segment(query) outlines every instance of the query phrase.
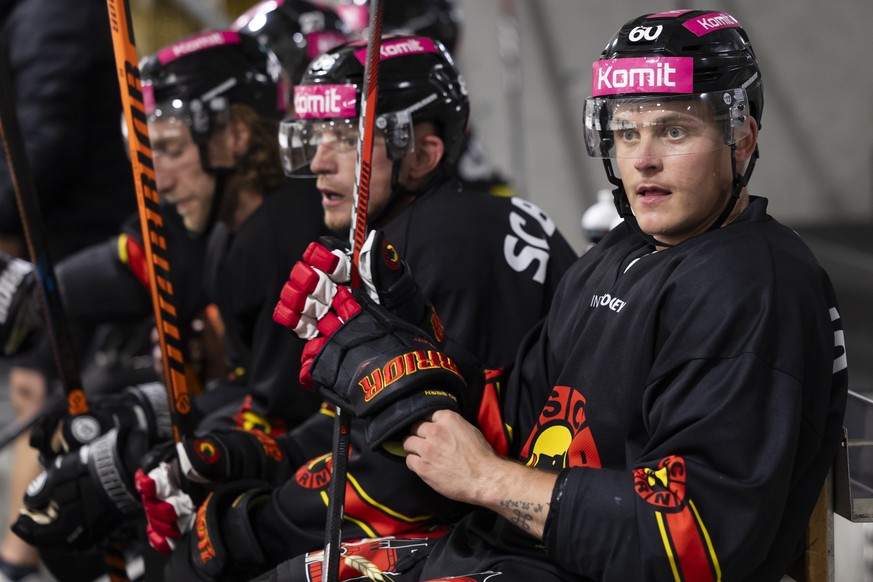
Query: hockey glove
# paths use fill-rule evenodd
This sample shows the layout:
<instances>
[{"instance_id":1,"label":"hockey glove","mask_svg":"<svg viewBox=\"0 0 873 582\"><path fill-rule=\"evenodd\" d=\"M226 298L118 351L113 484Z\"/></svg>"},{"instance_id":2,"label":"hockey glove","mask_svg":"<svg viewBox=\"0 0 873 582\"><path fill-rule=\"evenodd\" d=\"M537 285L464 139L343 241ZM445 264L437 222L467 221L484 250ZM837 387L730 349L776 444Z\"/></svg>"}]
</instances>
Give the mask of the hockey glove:
<instances>
[{"instance_id":1,"label":"hockey glove","mask_svg":"<svg viewBox=\"0 0 873 582\"><path fill-rule=\"evenodd\" d=\"M195 507L191 497L182 489L178 463L160 462L158 466L147 473L139 468L135 475L135 486L141 497L147 520L147 537L151 546L160 553L169 554L176 546L176 540L193 528Z\"/></svg>"},{"instance_id":2,"label":"hockey glove","mask_svg":"<svg viewBox=\"0 0 873 582\"><path fill-rule=\"evenodd\" d=\"M454 360L437 350L426 333L393 315L361 293L354 295L345 287L338 287L330 312L319 321L319 329L323 336L310 340L304 349L301 374L307 374L326 400L367 421L365 436L372 450L380 450L389 441L397 441L406 435L410 426L421 418L438 409L449 408L460 412L459 398L467 385Z\"/></svg>"},{"instance_id":3,"label":"hockey glove","mask_svg":"<svg viewBox=\"0 0 873 582\"><path fill-rule=\"evenodd\" d=\"M286 455L274 439L258 431L247 431L236 429L216 430L199 437L185 436L176 447L180 468L183 475L194 483L213 484L239 479L257 479L277 484L283 483L292 475L292 469Z\"/></svg>"},{"instance_id":4,"label":"hockey glove","mask_svg":"<svg viewBox=\"0 0 873 582\"><path fill-rule=\"evenodd\" d=\"M126 519L143 515L139 497L134 489L132 478L134 467L128 465L142 456L146 448L146 438L142 432L134 430L123 436L113 429L77 451L55 458L53 464L45 470L28 486L24 499L24 505L17 520L12 526L12 531L27 542L35 546L68 550L85 549L106 538Z\"/></svg>"},{"instance_id":5,"label":"hockey glove","mask_svg":"<svg viewBox=\"0 0 873 582\"><path fill-rule=\"evenodd\" d=\"M0 355L10 356L26 349L37 332L43 328L33 267L29 262L0 253Z\"/></svg>"},{"instance_id":6,"label":"hockey glove","mask_svg":"<svg viewBox=\"0 0 873 582\"><path fill-rule=\"evenodd\" d=\"M311 243L304 253L303 261L297 263L283 289L274 312L274 321L292 329L303 339L313 339L317 334L317 322L327 313L338 285L348 285L350 281L351 260L347 243L332 237L322 237L319 242ZM399 256L395 248L379 230L372 230L361 250L359 270L363 288L369 297L402 319L429 332L439 348L444 338L443 326L433 306L425 297L412 276L411 269Z\"/></svg>"},{"instance_id":7,"label":"hockey glove","mask_svg":"<svg viewBox=\"0 0 873 582\"><path fill-rule=\"evenodd\" d=\"M258 573L266 568L268 564L251 524L251 514L268 499L271 490L265 483L247 480L224 484L211 493L197 511L194 532L190 539L191 564L203 580L224 579L247 579L251 577L247 572Z\"/></svg>"},{"instance_id":8,"label":"hockey glove","mask_svg":"<svg viewBox=\"0 0 873 582\"><path fill-rule=\"evenodd\" d=\"M132 428L139 429L145 432L152 445L172 438L172 420L170 414L166 389L163 384L153 382L130 387L120 394L107 396L89 403L91 405L88 413L71 417L65 413L46 416L37 423L31 433L30 444L46 456L50 456L75 450L114 428L124 432Z\"/></svg>"}]
</instances>

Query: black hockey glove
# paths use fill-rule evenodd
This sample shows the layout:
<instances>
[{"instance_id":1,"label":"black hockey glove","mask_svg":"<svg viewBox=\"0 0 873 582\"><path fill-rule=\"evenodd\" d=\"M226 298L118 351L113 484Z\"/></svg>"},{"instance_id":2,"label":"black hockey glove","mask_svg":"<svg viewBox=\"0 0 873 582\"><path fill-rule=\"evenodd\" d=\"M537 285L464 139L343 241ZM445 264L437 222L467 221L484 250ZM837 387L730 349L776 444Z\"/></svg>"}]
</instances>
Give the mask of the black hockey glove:
<instances>
[{"instance_id":1,"label":"black hockey glove","mask_svg":"<svg viewBox=\"0 0 873 582\"><path fill-rule=\"evenodd\" d=\"M185 436L176 447L177 456L182 475L196 483L213 484L239 479L257 479L273 483L277 485L283 483L291 476L292 468L284 451L274 439L258 431L247 431L239 429L214 430L202 436Z\"/></svg>"},{"instance_id":2,"label":"black hockey glove","mask_svg":"<svg viewBox=\"0 0 873 582\"><path fill-rule=\"evenodd\" d=\"M333 237L320 237L319 242L311 243L303 255L303 260L295 265L282 291L274 313L274 320L292 329L303 339L313 339L317 334L317 323L329 309L338 285L348 285L350 281L351 261L348 243ZM436 345L441 348L444 337L443 326L433 306L422 293L413 277L409 265L399 257L396 249L379 230L372 230L362 249L359 268L362 287L373 301L381 305L398 317L428 332Z\"/></svg>"},{"instance_id":3,"label":"black hockey glove","mask_svg":"<svg viewBox=\"0 0 873 582\"><path fill-rule=\"evenodd\" d=\"M267 501L272 490L266 483L250 480L243 480L221 485L207 497L197 510L194 530L190 538L190 563L203 580L232 580L247 579L267 568L268 564L251 524L251 515L262 504Z\"/></svg>"},{"instance_id":4,"label":"black hockey glove","mask_svg":"<svg viewBox=\"0 0 873 582\"><path fill-rule=\"evenodd\" d=\"M325 399L367 421L365 436L372 450L381 450L389 441L396 442L403 438L412 424L435 410L445 408L460 411L459 398L465 390L466 383L455 361L435 348L428 334L393 315L359 291L355 296L345 287L340 286L334 298L332 310L319 321L320 337L310 340L304 348L301 376L307 376Z\"/></svg>"},{"instance_id":5,"label":"black hockey glove","mask_svg":"<svg viewBox=\"0 0 873 582\"><path fill-rule=\"evenodd\" d=\"M169 409L166 387L158 381L126 388L121 394L105 396L90 402L89 412L73 417L64 411L43 417L31 431L30 444L46 457L75 450L114 428L124 432L134 428L144 431L152 445L172 438L172 421Z\"/></svg>"},{"instance_id":6,"label":"black hockey glove","mask_svg":"<svg viewBox=\"0 0 873 582\"><path fill-rule=\"evenodd\" d=\"M135 429L122 436L114 429L76 451L59 457L28 486L24 499L24 505L17 520L12 526L12 531L28 543L40 547L70 550L80 550L88 548L106 538L125 520L143 515L140 499L133 486L134 463L146 452L146 434Z\"/></svg>"},{"instance_id":7,"label":"black hockey glove","mask_svg":"<svg viewBox=\"0 0 873 582\"><path fill-rule=\"evenodd\" d=\"M41 316L35 278L32 265L28 262L0 252L0 355L10 356L25 350L32 342L38 331L42 330L43 322Z\"/></svg>"}]
</instances>

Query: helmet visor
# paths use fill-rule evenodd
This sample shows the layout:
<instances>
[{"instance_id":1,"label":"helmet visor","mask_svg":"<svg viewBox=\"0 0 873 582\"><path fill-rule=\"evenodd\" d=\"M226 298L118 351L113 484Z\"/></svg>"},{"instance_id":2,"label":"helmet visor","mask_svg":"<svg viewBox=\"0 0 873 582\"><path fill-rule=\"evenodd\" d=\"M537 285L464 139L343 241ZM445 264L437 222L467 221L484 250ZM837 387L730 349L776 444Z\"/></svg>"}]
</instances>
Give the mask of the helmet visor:
<instances>
[{"instance_id":1,"label":"helmet visor","mask_svg":"<svg viewBox=\"0 0 873 582\"><path fill-rule=\"evenodd\" d=\"M287 119L280 122L279 135L279 142L283 166L286 175L293 177L310 177L315 176L310 167L320 147L324 148L336 153L356 151L360 136L360 119L356 117L350 118L318 119ZM385 146L389 159L397 160L414 149L414 129L408 115L393 113L379 116L376 120L377 136L385 137Z\"/></svg>"},{"instance_id":2,"label":"helmet visor","mask_svg":"<svg viewBox=\"0 0 873 582\"><path fill-rule=\"evenodd\" d=\"M310 177L314 175L309 168L320 146L328 148L337 153L343 153L356 150L360 134L356 118L341 118L339 119L291 119L282 121L279 130L279 141L284 171L290 177Z\"/></svg>"},{"instance_id":3,"label":"helmet visor","mask_svg":"<svg viewBox=\"0 0 873 582\"><path fill-rule=\"evenodd\" d=\"M628 158L646 156L668 156L710 152L733 144L750 134L750 113L744 88L710 93L665 95L589 97L584 106L584 132L588 156L599 158Z\"/></svg>"}]
</instances>

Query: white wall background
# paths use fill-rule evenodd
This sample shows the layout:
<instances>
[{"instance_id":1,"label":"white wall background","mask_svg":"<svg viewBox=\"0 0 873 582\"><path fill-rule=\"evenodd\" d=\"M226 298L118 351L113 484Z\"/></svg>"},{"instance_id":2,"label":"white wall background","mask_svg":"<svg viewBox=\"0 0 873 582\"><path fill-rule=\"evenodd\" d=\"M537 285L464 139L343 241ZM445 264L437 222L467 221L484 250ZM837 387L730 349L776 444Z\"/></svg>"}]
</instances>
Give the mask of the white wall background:
<instances>
[{"instance_id":1,"label":"white wall background","mask_svg":"<svg viewBox=\"0 0 873 582\"><path fill-rule=\"evenodd\" d=\"M474 124L492 160L508 177L521 177L527 185L524 195L548 211L578 250L585 244L578 222L583 212L595 199L596 190L608 186L600 161L587 158L581 139L581 104L590 91L590 66L611 36L624 22L640 14L683 7L727 10L744 25L760 60L765 89L765 104L760 138L761 158L750 184L750 192L771 198L770 212L789 225L873 218L873 122L873 65L869 62L873 51L873 3L869 0L837 0L827 3L804 0L724 0L720 2L622 0L614 2L587 0L458 0L464 15L464 36L456 55L471 92ZM507 70L501 63L498 34L502 6L513 5L519 23L521 62L522 89L520 114L512 114L512 100L505 84Z\"/></svg>"}]
</instances>

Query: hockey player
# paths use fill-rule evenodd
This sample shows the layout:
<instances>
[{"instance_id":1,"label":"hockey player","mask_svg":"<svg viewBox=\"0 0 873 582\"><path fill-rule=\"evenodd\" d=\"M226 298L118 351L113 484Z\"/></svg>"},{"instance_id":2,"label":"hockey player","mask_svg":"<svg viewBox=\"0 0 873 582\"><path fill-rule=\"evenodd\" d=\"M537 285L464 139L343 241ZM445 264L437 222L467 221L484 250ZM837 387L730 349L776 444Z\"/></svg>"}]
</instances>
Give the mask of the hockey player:
<instances>
[{"instance_id":1,"label":"hockey player","mask_svg":"<svg viewBox=\"0 0 873 582\"><path fill-rule=\"evenodd\" d=\"M494 366L510 358L525 332L544 314L560 276L576 257L545 212L524 201L465 191L453 175L453 164L459 154L469 109L463 82L449 55L438 42L419 37L385 38L379 79L378 126L370 186L370 223L383 228L371 240L391 241L374 245L369 270L376 281L413 275L423 295L434 304L448 336ZM158 470L138 478L150 519L151 542L165 550L176 545L166 579L242 579L322 544L331 450L332 409L327 408L259 452L265 463L252 461L259 446L241 445L239 435L216 433L183 444L179 462L191 479L222 482L197 512L197 525L187 539L178 540L194 519L165 474ZM314 60L295 89L296 119L283 121L280 137L288 172L316 174L327 224L346 233L351 221L360 94L363 83L363 43L351 43ZM349 479L354 485L346 492L344 536L349 539L430 531L433 526L454 522L464 508L433 493L400 462L368 446L364 424L355 422L352 429ZM289 324L303 315L293 300L300 292L289 282L284 289L280 319ZM408 288L394 296L400 285L386 284L373 291L386 304L409 297ZM205 442L225 462L210 466L200 453ZM479 396L472 393L463 400L473 419L479 413ZM340 96L343 109L318 108L331 94ZM315 273L311 265L298 262L291 279ZM294 476L276 490L266 482L282 474ZM319 251L334 257L325 246L315 245ZM477 339L484 332L488 342Z\"/></svg>"},{"instance_id":2,"label":"hockey player","mask_svg":"<svg viewBox=\"0 0 873 582\"><path fill-rule=\"evenodd\" d=\"M499 457L479 431L454 410L439 410L417 425L404 441L407 465L437 491L450 498L479 506L442 539L415 541L424 560L389 563L383 580L433 580L456 576L471 580L779 580L802 549L803 532L838 445L847 392L847 368L840 316L829 279L798 235L766 214L767 199L749 195L746 186L755 164L763 103L762 75L744 28L727 12L679 10L640 16L622 26L593 65L592 95L585 103L585 132L589 155L603 159L624 223L613 229L566 274L542 327L525 340L504 393L511 455ZM381 414L358 389L410 341L386 324L383 310L364 299L354 305L333 303L341 322L312 361L309 371L324 395L374 423ZM456 374L448 369L437 374L408 375L377 393L382 410L428 391L456 391ZM302 579L318 565L318 556L306 556L282 569L283 580ZM374 340L350 346L367 329ZM364 552L360 545L346 547L346 557Z\"/></svg>"},{"instance_id":3,"label":"hockey player","mask_svg":"<svg viewBox=\"0 0 873 582\"><path fill-rule=\"evenodd\" d=\"M273 388L285 420L298 423L318 409L319 401L297 384L299 362L269 356L275 353L300 353L303 344L271 321L275 298L287 277L288 266L312 239L327 232L322 224L318 192L304 183L284 177L276 137L278 120L285 112L288 94L280 81L280 67L274 55L250 37L230 31L216 31L185 39L147 58L141 67L158 193L176 210L192 240L208 235L205 262L202 254L189 255L185 266L200 267L206 274L195 282L187 280L176 295L196 295L206 277L206 296L217 303L225 329L224 348L233 375L194 401L195 416L226 426L247 392L262 386ZM147 443L130 436L132 422L123 423L125 406L101 408L99 400L93 408L104 411L116 429L82 451L59 457L43 476L45 485L26 496L26 509L16 522L15 531L39 546L81 548L103 538L124 518L142 514L133 485L133 474L152 439ZM110 472L89 471L97 459L125 480L108 482ZM157 403L142 414L144 421L162 411Z\"/></svg>"}]
</instances>

